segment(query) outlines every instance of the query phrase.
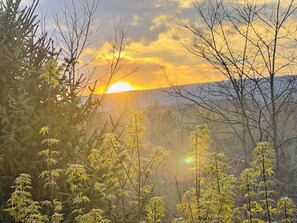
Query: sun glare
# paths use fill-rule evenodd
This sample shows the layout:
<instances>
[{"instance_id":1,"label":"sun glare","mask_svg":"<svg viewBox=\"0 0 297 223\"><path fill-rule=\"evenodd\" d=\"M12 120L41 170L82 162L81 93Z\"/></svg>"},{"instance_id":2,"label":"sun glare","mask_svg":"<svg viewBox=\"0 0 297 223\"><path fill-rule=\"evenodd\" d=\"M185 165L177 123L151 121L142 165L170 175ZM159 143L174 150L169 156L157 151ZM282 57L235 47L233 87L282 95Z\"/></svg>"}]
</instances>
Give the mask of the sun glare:
<instances>
[{"instance_id":1,"label":"sun glare","mask_svg":"<svg viewBox=\"0 0 297 223\"><path fill-rule=\"evenodd\" d=\"M108 90L107 93L113 93L124 92L134 90L136 89L132 87L129 83L125 82L118 82L112 85L111 86Z\"/></svg>"}]
</instances>

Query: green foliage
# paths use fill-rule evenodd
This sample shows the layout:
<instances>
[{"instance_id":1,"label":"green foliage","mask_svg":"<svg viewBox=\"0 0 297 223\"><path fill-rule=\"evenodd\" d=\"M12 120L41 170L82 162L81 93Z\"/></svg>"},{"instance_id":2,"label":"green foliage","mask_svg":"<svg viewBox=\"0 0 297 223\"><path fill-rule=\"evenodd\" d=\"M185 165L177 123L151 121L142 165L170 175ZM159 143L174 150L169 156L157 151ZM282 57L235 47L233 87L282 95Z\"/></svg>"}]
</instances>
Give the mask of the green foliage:
<instances>
[{"instance_id":1,"label":"green foliage","mask_svg":"<svg viewBox=\"0 0 297 223\"><path fill-rule=\"evenodd\" d=\"M15 179L15 185L11 188L14 188L14 192L10 195L10 198L7 205L9 207L5 210L13 217L14 220L18 222L31 223L31 222L42 223L48 221L48 218L40 213L40 209L41 209L39 202L33 201L31 193L28 191L32 188L31 185L31 179L29 175L25 174L21 174L20 176Z\"/></svg>"},{"instance_id":2,"label":"green foliage","mask_svg":"<svg viewBox=\"0 0 297 223\"><path fill-rule=\"evenodd\" d=\"M62 67L58 67L58 62L54 59L50 59L50 60L46 62L42 68L40 78L44 81L52 88L57 88L59 85L60 76L62 71Z\"/></svg>"},{"instance_id":3,"label":"green foliage","mask_svg":"<svg viewBox=\"0 0 297 223\"><path fill-rule=\"evenodd\" d=\"M145 213L145 204L149 202L149 200L153 193L153 185L151 181L151 178L153 174L168 154L168 153L165 149L161 147L157 147L152 150L152 153L146 153L146 146L142 143L143 137L143 128L142 124L143 120L143 115L139 112L131 112L130 121L126 129L126 139L125 143L127 147L128 155L125 166L129 168L128 179L134 190L135 197L133 202L135 203L136 211L135 221L141 221Z\"/></svg>"},{"instance_id":4,"label":"green foliage","mask_svg":"<svg viewBox=\"0 0 297 223\"><path fill-rule=\"evenodd\" d=\"M104 218L103 213L103 211L99 209L92 209L90 212L81 216L77 217L77 222L80 223L110 223L111 221Z\"/></svg>"},{"instance_id":5,"label":"green foliage","mask_svg":"<svg viewBox=\"0 0 297 223\"><path fill-rule=\"evenodd\" d=\"M278 200L277 205L277 212L279 216L279 222L284 223L294 222L296 220L295 218L296 210L296 206L292 200L290 198L286 197L282 197Z\"/></svg>"},{"instance_id":6,"label":"green foliage","mask_svg":"<svg viewBox=\"0 0 297 223\"><path fill-rule=\"evenodd\" d=\"M50 214L48 214L50 221L50 222L55 223L59 223L63 221L64 219L64 214L62 212L63 207L61 202L56 199L55 199L51 201L46 200L46 201L41 202L41 204L46 211L48 212L48 210L53 210L53 212L50 216Z\"/></svg>"},{"instance_id":7,"label":"green foliage","mask_svg":"<svg viewBox=\"0 0 297 223\"><path fill-rule=\"evenodd\" d=\"M253 153L254 159L251 164L252 167L254 167L256 176L260 176L265 174L266 176L271 177L275 172L274 173L275 165L275 153L270 147L269 143L265 142L260 142L262 143L258 143L257 147L254 149Z\"/></svg>"},{"instance_id":8,"label":"green foliage","mask_svg":"<svg viewBox=\"0 0 297 223\"><path fill-rule=\"evenodd\" d=\"M44 64L53 54L50 49L49 43L51 42L42 35L38 35L38 20L34 12L39 1L34 1L26 7L21 6L21 0L8 0L0 2L0 106L0 205L0 209L4 208L4 204L11 192L10 186L12 185L15 178L21 173L29 173L34 181L39 173L40 162L36 156L35 156L40 147L39 143L40 137L37 133L39 129L43 124L40 124L41 120L40 112L44 107L44 93L40 76L41 71ZM9 221L6 217L7 215L0 213L0 221ZM42 194L37 192L36 194Z\"/></svg>"},{"instance_id":9,"label":"green foliage","mask_svg":"<svg viewBox=\"0 0 297 223\"><path fill-rule=\"evenodd\" d=\"M191 144L196 150L196 147L201 150L206 150L204 149L208 148L210 141L209 134L208 130L206 126L197 126L195 130L190 133L190 140Z\"/></svg>"},{"instance_id":10,"label":"green foliage","mask_svg":"<svg viewBox=\"0 0 297 223\"><path fill-rule=\"evenodd\" d=\"M194 158L194 164L195 178L195 186L190 188L183 196L181 202L177 207L183 216L183 218L174 220L178 222L233 222L234 208L235 208L234 193L236 182L236 178L228 173L230 168L227 157L221 153L210 153L205 150L209 145L209 137L206 127L202 126L197 128L197 130L192 132L190 136L191 143L195 150L189 154Z\"/></svg>"},{"instance_id":11,"label":"green foliage","mask_svg":"<svg viewBox=\"0 0 297 223\"><path fill-rule=\"evenodd\" d=\"M34 13L39 1L34 1L26 7L20 5L21 0L8 0L0 3L0 83L0 195L0 207L2 209L10 193L10 186L15 178L21 173L29 173L35 184L34 192L37 200L50 200L51 214L55 213L54 199L62 200L58 188L68 195L69 191L66 184L62 179L63 173L69 163L77 163L77 160L85 160L90 150L100 142L101 135L90 131L86 126L97 105L91 104L80 104L80 93L72 88L70 93L69 82L64 78L68 71L64 65L59 66L54 49L54 43L39 33L37 17ZM81 83L78 79L75 84L77 88L81 87ZM6 220L6 216L0 215L0 221ZM42 179L39 182L38 177Z\"/></svg>"},{"instance_id":12,"label":"green foliage","mask_svg":"<svg viewBox=\"0 0 297 223\"><path fill-rule=\"evenodd\" d=\"M70 164L68 168L65 173L67 177L67 183L69 183L71 192L76 193L80 191L80 187L82 187L84 183L86 183L87 180L89 176L88 175L84 166L80 164ZM73 203L75 204L76 203L87 202L88 200L89 199L85 196L80 196L83 194L79 193L77 199L74 199Z\"/></svg>"},{"instance_id":13,"label":"green foliage","mask_svg":"<svg viewBox=\"0 0 297 223\"><path fill-rule=\"evenodd\" d=\"M178 208L186 218L188 220L185 222L194 222L198 219L200 220L205 218L205 207L202 203L203 197L204 195L202 194L204 179L206 173L208 169L207 161L208 161L209 152L206 151L209 145L209 137L207 128L204 126L198 126L196 130L192 131L190 134L190 140L193 150L187 154L187 158L194 161L194 165L190 169L191 172L192 170L195 174L194 182L195 180L195 186L185 193L182 198L182 202L177 206Z\"/></svg>"},{"instance_id":14,"label":"green foliage","mask_svg":"<svg viewBox=\"0 0 297 223\"><path fill-rule=\"evenodd\" d=\"M258 188L257 194L257 198L260 205L256 205L257 211L260 215L259 219L260 218L271 223L273 218L273 214L276 214L275 202L273 198L277 193L273 188L274 184L272 177L274 175L275 163L275 153L270 147L269 143L265 142L260 142L257 146L253 151L254 159L251 163L251 165L255 170L254 174L258 182L254 185Z\"/></svg>"},{"instance_id":15,"label":"green foliage","mask_svg":"<svg viewBox=\"0 0 297 223\"><path fill-rule=\"evenodd\" d=\"M137 141L137 137L141 135L129 133L133 130L128 128L129 137L131 141L127 144L118 139L115 133L105 134L101 146L97 149L91 150L88 159L90 166L83 164L70 164L64 173L62 170L60 177L66 176L71 195L68 196L68 207L71 211L70 215L63 215L61 202L55 199L38 202L33 200L30 192L31 186L31 177L26 174L21 174L15 181L15 191L11 194L6 211L18 222L51 222L58 223L64 220L81 223L96 222L138 222L161 222L165 215L163 198L154 196L155 192L152 178L156 170L161 164L167 154L163 148L156 147L149 153L144 153L148 148L141 141ZM203 151L204 160L200 162L201 175L198 179L195 171L194 185L182 197L181 203L177 207L182 217L174 219L174 222L192 223L197 222L269 222L268 211L271 215L271 223L277 216L280 222L295 222L294 216L296 208L292 200L285 197L280 198L275 208L273 201L277 193L271 188L274 184L272 178L274 171L274 154L267 143L259 143L254 152L254 159L251 163L252 167L243 171L240 178L240 190L244 192L243 216L239 215L235 202L237 183L236 177L229 174L230 166L227 157L221 153L209 153L203 147L208 146L209 138L205 130L205 135L199 138L197 132L191 135L193 145L196 165L201 158L196 155ZM46 125L39 130L41 135L49 137L41 141L43 146L51 146L39 152L49 170L45 175L54 170L57 161L48 160L51 153L54 160L57 158L52 146L59 146L59 140L49 138L50 129ZM133 113L131 121L135 123L128 127L134 126L134 131L139 127L137 116L141 113ZM198 200L196 182L200 183ZM152 154L146 159L143 154ZM197 142L204 142L200 148ZM139 213L139 205L141 203L141 212ZM206 129L198 128L198 132ZM266 209L268 201L270 206ZM140 172L137 171L140 165ZM139 150L140 160L138 157Z\"/></svg>"},{"instance_id":16,"label":"green foliage","mask_svg":"<svg viewBox=\"0 0 297 223\"><path fill-rule=\"evenodd\" d=\"M129 198L131 195L130 187L128 185L128 180L129 168L125 161L128 156L126 148L121 144L117 138L116 134L112 133L106 133L104 137L102 145L97 149L93 149L88 157L92 168L94 169L92 184L96 194L100 202L98 206L103 209L108 213L115 211L118 213L117 219L123 219L126 213L127 206L131 205L129 201Z\"/></svg>"},{"instance_id":17,"label":"green foliage","mask_svg":"<svg viewBox=\"0 0 297 223\"><path fill-rule=\"evenodd\" d=\"M54 189L58 189L57 180L61 175L63 173L63 169L54 169L55 165L57 165L60 152L55 150L53 150L53 146L57 145L59 142L59 140L54 138L45 138L47 139L42 140L41 145L46 147L39 152L38 151L37 156L42 157L44 160L45 165L46 163L46 170L42 171L39 177L45 180L44 188L49 188L50 192L49 191L51 199L53 199L53 197ZM39 133L43 135L43 136L47 136L49 137L49 126L45 126L40 129Z\"/></svg>"},{"instance_id":18,"label":"green foliage","mask_svg":"<svg viewBox=\"0 0 297 223\"><path fill-rule=\"evenodd\" d=\"M234 200L236 184L236 178L228 173L230 166L227 157L222 153L212 153L210 162L211 162L209 169L208 176L205 183L204 196L204 201L205 205L208 209L208 213L206 217L209 221L228 222L234 222L234 218L235 200Z\"/></svg>"},{"instance_id":19,"label":"green foliage","mask_svg":"<svg viewBox=\"0 0 297 223\"><path fill-rule=\"evenodd\" d=\"M84 194L84 189L86 184L89 177L86 170L84 165L78 164L70 164L67 169L65 173L67 177L66 181L70 187L70 190L72 194L72 196L70 197L72 209L72 214L75 215L75 220L76 222L80 222L82 217L83 221L84 219L88 219L88 215L84 215L85 211L85 207L86 203L90 202L90 200L88 196Z\"/></svg>"},{"instance_id":20,"label":"green foliage","mask_svg":"<svg viewBox=\"0 0 297 223\"><path fill-rule=\"evenodd\" d=\"M90 96L86 104L81 104L78 89L82 87L80 79L76 79L76 72L69 68L70 60L60 66L44 35L37 39L38 23L34 14L38 1L25 8L20 7L20 0L9 0L0 3L0 187L0 202L2 210L6 202L5 215L0 215L0 222L73 222L84 223L99 222L103 223L112 222L167 222L163 197L159 196L158 180L163 182L158 174L161 166L169 154L167 150L160 146L151 147L145 140L144 115L139 111L131 112L126 129L118 135L116 126L109 134L106 125L100 132L98 126L91 126L97 106ZM278 194L275 187L275 154L268 143L259 143L254 152L254 158L249 169L244 170L241 175L239 188L244 197L239 196L236 177L230 173L231 166L228 158L222 153L215 152L211 153L208 129L204 126L200 126L190 133L190 143L193 149L186 155L192 162L191 171L193 184L182 196L177 208L181 216L173 221L186 223L203 222L274 222L277 218L279 222L295 222L296 207L293 201L286 197L281 197L276 204ZM148 109L150 137L173 144L180 140L170 138L173 133L177 134L176 123L166 124L175 120L174 113L168 108L159 117L155 117L159 104ZM159 129L154 126L158 122L166 123ZM153 145L159 145L154 140Z\"/></svg>"},{"instance_id":21,"label":"green foliage","mask_svg":"<svg viewBox=\"0 0 297 223\"><path fill-rule=\"evenodd\" d=\"M210 163L211 162L207 172L201 184L201 196L197 203L195 188L192 188L186 192L183 196L182 201L177 207L183 215L184 217L182 222L234 222L235 200L235 196L234 192L236 187L236 179L233 175L229 175L228 172L229 166L227 162L227 158L221 153L211 153Z\"/></svg>"},{"instance_id":22,"label":"green foliage","mask_svg":"<svg viewBox=\"0 0 297 223\"><path fill-rule=\"evenodd\" d=\"M145 219L146 213L145 206L150 203L154 193L154 182L153 177L157 170L169 153L163 147L155 147L150 151L143 143L143 128L142 124L143 116L139 111L131 114L129 123L126 129L126 137L124 142L120 141L115 133L105 133L102 145L97 149L93 149L88 157L91 165L95 172L92 176L93 187L96 192L100 200L100 207L105 210L106 214L115 212L118 214L115 218L124 222L139 221Z\"/></svg>"},{"instance_id":23,"label":"green foliage","mask_svg":"<svg viewBox=\"0 0 297 223\"><path fill-rule=\"evenodd\" d=\"M244 212L243 222L272 222L277 212L276 204L275 199L278 193L274 190L275 185L274 178L273 178L275 166L275 153L270 147L269 143L265 142L260 142L256 147L253 152L254 158L251 164L252 168L245 169L241 175L241 183L240 188L244 193L244 203L242 208Z\"/></svg>"},{"instance_id":24,"label":"green foliage","mask_svg":"<svg viewBox=\"0 0 297 223\"><path fill-rule=\"evenodd\" d=\"M5 158L1 169L14 178L17 174L17 170L21 171L27 169L27 170L35 167L27 154L34 149L32 141L36 140L35 131L37 127L38 117L35 110L38 103L38 97L40 94L40 82L39 75L42 68L43 64L50 56L49 43L44 36L36 37L37 33L38 23L34 11L39 1L35 1L25 9L20 7L21 0L9 0L7 1L1 1L0 8L0 103L0 138L1 148L0 152ZM15 161L15 153L22 159Z\"/></svg>"},{"instance_id":25,"label":"green foliage","mask_svg":"<svg viewBox=\"0 0 297 223\"><path fill-rule=\"evenodd\" d=\"M197 221L198 221L199 217L205 215L205 211L203 211L203 206L202 208L200 204L198 205L195 192L193 188L189 190L185 192L185 193L182 197L181 203L177 205L177 208L182 215L182 216L184 216L179 219L175 219L175 223L176 222L193 223Z\"/></svg>"},{"instance_id":26,"label":"green foliage","mask_svg":"<svg viewBox=\"0 0 297 223\"><path fill-rule=\"evenodd\" d=\"M195 191L197 203L199 203L199 199L201 198L201 183L204 172L206 172L208 167L206 163L209 154L206 150L209 146L210 141L207 127L205 126L198 126L196 130L195 130L190 133L190 140L191 144L194 148L192 152L188 153L187 157L193 158L195 166L191 169L195 172Z\"/></svg>"},{"instance_id":27,"label":"green foliage","mask_svg":"<svg viewBox=\"0 0 297 223\"><path fill-rule=\"evenodd\" d=\"M250 223L257 222L261 222L261 219L257 218L259 211L260 204L257 201L257 193L255 190L256 182L256 178L254 169L250 168L246 168L241 174L240 181L240 188L244 193L244 203L242 208L244 212L244 216L245 216L242 221L247 223L250 222Z\"/></svg>"},{"instance_id":28,"label":"green foliage","mask_svg":"<svg viewBox=\"0 0 297 223\"><path fill-rule=\"evenodd\" d=\"M59 140L53 138L49 138L50 134L50 130L48 126L45 126L40 129L39 133L42 135L47 137L46 139L42 140L41 145L47 147L36 154L43 159L46 166L46 170L42 171L39 177L45 181L44 187L48 190L49 197L49 201L47 200L41 203L45 206L52 212L51 217L51 222L55 223L59 223L64 219L64 215L62 212L62 206L61 202L56 199L56 195L59 187L57 182L58 178L60 178L64 171L63 169L55 169L54 167L57 165L60 152L52 149L55 145L59 144Z\"/></svg>"},{"instance_id":29,"label":"green foliage","mask_svg":"<svg viewBox=\"0 0 297 223\"><path fill-rule=\"evenodd\" d=\"M146 204L146 208L145 209L147 214L146 219L151 223L162 223L161 218L165 215L163 198L161 197L152 197L149 202L149 203Z\"/></svg>"}]
</instances>

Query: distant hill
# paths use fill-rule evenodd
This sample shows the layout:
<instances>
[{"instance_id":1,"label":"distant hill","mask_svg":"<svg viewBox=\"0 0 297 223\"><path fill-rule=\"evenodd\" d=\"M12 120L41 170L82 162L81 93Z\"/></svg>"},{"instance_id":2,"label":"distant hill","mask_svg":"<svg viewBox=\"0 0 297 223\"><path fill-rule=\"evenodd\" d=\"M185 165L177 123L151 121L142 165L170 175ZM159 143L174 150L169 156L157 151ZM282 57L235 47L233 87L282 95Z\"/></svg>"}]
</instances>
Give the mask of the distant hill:
<instances>
[{"instance_id":1,"label":"distant hill","mask_svg":"<svg viewBox=\"0 0 297 223\"><path fill-rule=\"evenodd\" d=\"M163 88L147 90L137 90L124 92L107 94L105 98L101 107L102 111L110 111L116 108L134 108L145 107L152 103L157 102L163 105L173 105L177 104L177 101L181 102L186 100L179 98L179 99L167 93L172 88ZM194 90L198 88L198 86L204 85L206 84L191 84L178 87L183 87L189 90ZM82 103L84 103L87 97L82 97Z\"/></svg>"},{"instance_id":2,"label":"distant hill","mask_svg":"<svg viewBox=\"0 0 297 223\"><path fill-rule=\"evenodd\" d=\"M163 88L148 90L139 90L117 93L107 94L105 98L101 107L102 111L110 111L116 108L134 108L145 107L155 102L158 102L162 105L175 105L178 103L188 103L189 101L183 98L179 97L178 98L171 95L167 92L173 91L170 87L168 88ZM182 90L182 92L186 93L191 98L198 101L202 98L207 98L211 100L225 100L231 95L235 93L230 81L221 81L223 82L211 83L192 84L179 86L177 87ZM275 80L275 86L276 92L281 92L285 89L289 82L293 80L294 84L295 83L297 76L291 75L293 76L287 76L277 77ZM269 87L266 82L261 83L259 82L263 91L269 90ZM254 85L251 81L246 81L246 89L251 90ZM221 87L225 89L225 93L222 95ZM255 91L255 97L259 96L259 92ZM199 99L195 96L199 95ZM295 85L290 86L295 88ZM85 97L81 99L84 101Z\"/></svg>"},{"instance_id":3,"label":"distant hill","mask_svg":"<svg viewBox=\"0 0 297 223\"><path fill-rule=\"evenodd\" d=\"M173 89L170 87L166 88L162 88L147 90L139 90L108 94L106 96L101 107L103 111L108 111L112 110L116 108L137 108L141 107L142 108L147 106L155 102L157 102L163 105L175 105L178 103L183 103L190 102L183 98L178 98L169 94L169 93ZM201 94L201 89L208 88L214 83L203 83L199 84L192 84L177 86L179 88L184 90L182 91L190 92L193 94Z\"/></svg>"},{"instance_id":4,"label":"distant hill","mask_svg":"<svg viewBox=\"0 0 297 223\"><path fill-rule=\"evenodd\" d=\"M108 94L106 96L101 107L103 111L109 111L119 107L128 108L132 108L145 107L155 102L158 102L163 105L168 105L175 104L177 99L164 91L169 90L169 88L166 89L162 88L163 89L141 90L129 91L125 92Z\"/></svg>"}]
</instances>

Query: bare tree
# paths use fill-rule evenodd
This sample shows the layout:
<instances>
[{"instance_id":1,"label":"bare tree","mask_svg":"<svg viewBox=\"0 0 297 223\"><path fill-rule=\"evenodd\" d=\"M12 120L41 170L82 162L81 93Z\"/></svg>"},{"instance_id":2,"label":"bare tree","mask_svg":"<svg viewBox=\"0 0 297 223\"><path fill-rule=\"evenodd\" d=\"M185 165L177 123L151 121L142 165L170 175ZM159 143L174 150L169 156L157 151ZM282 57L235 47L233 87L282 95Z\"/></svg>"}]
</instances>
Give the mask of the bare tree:
<instances>
[{"instance_id":1,"label":"bare tree","mask_svg":"<svg viewBox=\"0 0 297 223\"><path fill-rule=\"evenodd\" d=\"M95 14L99 6L100 0L82 1L76 1L72 0L70 1L64 2L64 7L54 14L56 26L57 27L56 36L57 42L61 49L62 50L61 54L66 65L65 73L67 79L70 92L81 90L85 87L88 77L86 77L86 74L81 73L80 70L86 64L79 64L78 62L83 53L86 48L96 40L98 40L98 33L95 32L98 31L98 27L94 27L93 23ZM77 89L80 85L81 89ZM84 85L81 85L84 81Z\"/></svg>"},{"instance_id":2,"label":"bare tree","mask_svg":"<svg viewBox=\"0 0 297 223\"><path fill-rule=\"evenodd\" d=\"M207 122L222 123L228 125L241 143L245 164L248 164L251 150L258 141L270 141L278 154L277 167L283 159L282 151L286 143L296 138L288 126L284 129L281 121L291 120L291 114L286 113L287 108L295 104L295 97L296 78L290 75L296 64L296 4L294 0L286 1L278 1L269 5L265 3L261 4L256 1L245 1L241 3L232 3L222 0L216 1L201 1L194 3L198 22L186 22L180 18L181 26L192 33L193 37L192 42L182 42L191 54L206 61L215 70L217 74L222 76L226 81L212 83L202 86L199 90L189 91L179 87L173 86L171 94L185 98L195 106L196 114Z\"/></svg>"},{"instance_id":3,"label":"bare tree","mask_svg":"<svg viewBox=\"0 0 297 223\"><path fill-rule=\"evenodd\" d=\"M113 26L113 31L107 33L103 42L108 43L108 54L103 58L98 58L94 57L90 59L85 63L82 63L85 50L94 43L99 40L98 35L99 25L95 23L95 18L101 0L81 1L70 0L64 3L64 8L60 8L60 13L54 13L56 28L55 34L57 42L61 49L60 56L65 65L64 73L66 85L69 89L69 96L88 94L85 106L84 113L90 109L88 108L96 109L101 105L110 86L114 81L125 77L140 70L140 67L133 64L129 65L126 57L129 52L127 51L128 41L127 42L128 27L121 21ZM103 89L99 96L94 96L99 88Z\"/></svg>"},{"instance_id":4,"label":"bare tree","mask_svg":"<svg viewBox=\"0 0 297 223\"><path fill-rule=\"evenodd\" d=\"M75 121L73 123L83 127L88 126L87 140L87 144L94 145L99 142L106 131L114 131L118 130L123 119L124 112L118 117L113 117L110 114L110 120L94 124L94 118L102 115L97 113L101 106L111 84L140 70L140 67L130 62L127 57L130 52L127 48L129 44L127 36L129 30L127 25L121 21L113 26L99 42L98 32L101 24L99 24L97 14L101 0L92 0L88 1L80 0L64 0L64 4L62 8L54 8L53 16L55 25L52 36L53 40L53 45L58 45L60 50L57 56L58 60L63 65L58 68L62 68L60 81L62 82L61 86L68 95L62 99L67 103L70 102L76 105L69 116L74 117ZM98 55L104 55L100 57L96 55L89 57L85 53L88 48L98 46ZM47 27L47 23L43 21L43 30L52 30L51 27ZM104 53L99 52L103 46ZM97 89L103 89L100 93ZM84 149L79 147L78 150ZM104 33L102 29L100 33Z\"/></svg>"},{"instance_id":5,"label":"bare tree","mask_svg":"<svg viewBox=\"0 0 297 223\"><path fill-rule=\"evenodd\" d=\"M106 93L107 93L110 86L114 81L118 81L124 78L141 70L141 67L135 64L129 64L127 57L131 52L127 49L129 42L127 38L126 39L129 28L124 22L120 21L118 24L114 24L113 33L107 33L106 38L107 42L109 46L109 50L108 55L104 55L102 59L106 64L103 68L103 74L105 74L103 90L102 91L102 97L100 98L101 102L105 97Z\"/></svg>"}]
</instances>

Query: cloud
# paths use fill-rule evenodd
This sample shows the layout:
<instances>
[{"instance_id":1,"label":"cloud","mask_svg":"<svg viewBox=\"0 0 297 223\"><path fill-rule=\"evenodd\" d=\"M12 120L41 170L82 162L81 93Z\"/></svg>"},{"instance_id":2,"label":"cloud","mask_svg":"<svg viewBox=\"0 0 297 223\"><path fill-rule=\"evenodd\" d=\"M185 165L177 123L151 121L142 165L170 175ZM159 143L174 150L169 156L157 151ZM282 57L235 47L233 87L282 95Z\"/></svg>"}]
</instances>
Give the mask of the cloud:
<instances>
[{"instance_id":1,"label":"cloud","mask_svg":"<svg viewBox=\"0 0 297 223\"><path fill-rule=\"evenodd\" d=\"M100 80L104 79L104 69L108 64L106 59L110 58L108 44L103 36L107 33L114 33L113 26L122 20L129 28L127 38L129 42L125 51L126 56L124 61L128 67L134 66L141 66L142 70L126 78L133 85L143 89L169 86L160 67L164 67L174 80L180 84L208 81L214 78L214 72L205 78L201 72L210 72L209 67L190 54L182 45L179 41L178 35L185 34L178 29L178 17L195 18L195 11L192 7L192 0L153 0L149 1L145 0L106 0L101 2L98 10L94 18L92 27L100 27L100 40L92 44L86 51L80 61L89 61L93 58L92 65L97 67L97 73L94 78ZM45 0L40 0L40 7L50 5L52 11L57 12L59 8L63 8L64 1L56 0L49 1Z\"/></svg>"},{"instance_id":2,"label":"cloud","mask_svg":"<svg viewBox=\"0 0 297 223\"><path fill-rule=\"evenodd\" d=\"M193 0L170 0L170 1L178 3L179 7L180 8L184 9L185 8L189 8L193 6Z\"/></svg>"},{"instance_id":3,"label":"cloud","mask_svg":"<svg viewBox=\"0 0 297 223\"><path fill-rule=\"evenodd\" d=\"M104 73L104 69L107 65L106 58L110 57L108 49L108 45L104 36L107 33L113 33L114 25L121 21L129 27L129 31L126 37L130 41L125 50L126 57L124 61L128 67L134 66L141 66L143 70L127 77L127 81L140 88L147 88L162 87L167 85L163 72L160 66L164 67L174 81L179 84L210 81L218 80L219 76L217 72L204 62L191 54L181 45L179 38L184 43L192 41L192 34L183 29L178 26L179 18L184 19L189 22L196 21L201 29L202 23L197 20L197 13L191 0L105 0L100 3L99 8L94 17L92 28L93 31L100 27L100 32L95 32L95 35L102 37L88 47L85 53L81 59L82 62L94 59L92 63L98 68L95 78L102 80ZM65 8L64 4L72 0L40 0L37 11L49 12L48 18L51 12L58 13L60 9ZM232 50L240 56L242 39L235 36L229 35L228 37L232 43ZM275 0L257 0L259 4L265 3L268 4L267 10L272 10L276 2ZM231 0L225 2L228 9L231 9L234 3L247 2L244 0ZM281 11L285 9L290 1L281 1ZM267 25L259 23L260 25L254 24L258 31ZM295 29L295 22L292 25L288 24L288 29ZM23 0L21 4L29 4L32 0ZM77 5L80 2L88 2L83 0L73 0ZM291 43L287 43L282 40L283 45L288 45ZM268 43L271 39L267 35L266 37ZM263 29L263 33L271 33ZM222 40L217 39L220 44ZM201 0L194 0L195 3ZM277 61L278 64L284 61ZM221 50L226 50L223 46ZM249 50L253 50L250 46Z\"/></svg>"},{"instance_id":4,"label":"cloud","mask_svg":"<svg viewBox=\"0 0 297 223\"><path fill-rule=\"evenodd\" d=\"M141 71L125 78L125 81L129 82L134 86L140 89L145 89L165 87L169 84L164 76L164 72L161 67L165 68L165 72L170 74L169 78L177 84L185 84L203 82L213 81L217 80L215 73L209 66L203 63L203 61L199 61L184 48L177 38L173 38L176 34L176 27L167 23L173 20L173 17L169 15L162 15L154 19L154 28L163 25L167 27L166 31L162 32L158 35L157 39L148 43L143 40L137 41L133 41L128 45L123 54L126 55L125 60L126 66L132 66L134 65L143 67ZM87 53L92 55L97 58L92 65L100 67L108 66L108 64L104 58L111 58L108 49L108 45L106 42L100 49L92 48L88 49Z\"/></svg>"},{"instance_id":5,"label":"cloud","mask_svg":"<svg viewBox=\"0 0 297 223\"><path fill-rule=\"evenodd\" d=\"M125 22L130 27L129 36L132 40L137 42L142 40L148 44L151 42L156 41L160 33L165 32L168 25L168 21L161 20L170 16L177 19L183 10L189 9L186 7L190 5L191 0L153 0L149 1L143 0L109 0L107 1L102 1L99 11L98 15L101 19L101 24L103 27L103 29L110 29L114 24L121 20Z\"/></svg>"},{"instance_id":6,"label":"cloud","mask_svg":"<svg viewBox=\"0 0 297 223\"><path fill-rule=\"evenodd\" d=\"M141 20L139 16L138 15L134 15L132 19L131 26L136 26L140 24L140 20Z\"/></svg>"}]
</instances>

